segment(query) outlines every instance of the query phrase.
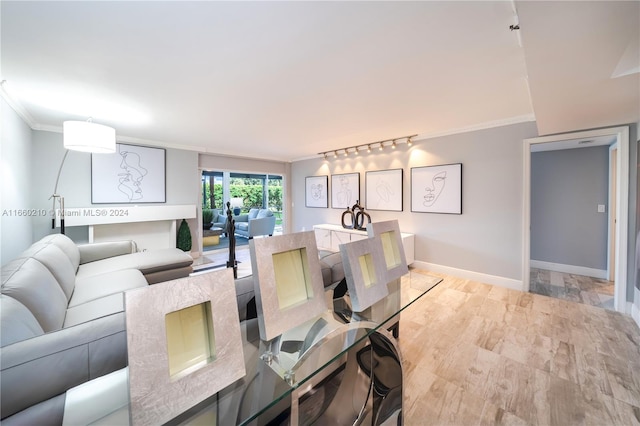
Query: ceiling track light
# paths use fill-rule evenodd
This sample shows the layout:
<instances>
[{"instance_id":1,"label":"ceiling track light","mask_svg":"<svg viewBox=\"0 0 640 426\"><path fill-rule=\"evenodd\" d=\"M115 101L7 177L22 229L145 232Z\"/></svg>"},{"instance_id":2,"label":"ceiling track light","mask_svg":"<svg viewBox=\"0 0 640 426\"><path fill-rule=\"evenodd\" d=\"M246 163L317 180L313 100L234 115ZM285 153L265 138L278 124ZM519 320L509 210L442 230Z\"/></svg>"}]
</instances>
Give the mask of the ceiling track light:
<instances>
[{"instance_id":1,"label":"ceiling track light","mask_svg":"<svg viewBox=\"0 0 640 426\"><path fill-rule=\"evenodd\" d=\"M338 152L342 151L345 157L349 157L348 156L352 148L354 155L358 155L361 148L366 149L367 153L371 153L372 145L378 145L378 150L383 151L387 142L390 142L391 149L396 149L397 147L398 140L402 140L405 139L408 146L412 146L413 143L412 138L417 136L417 134L412 135L403 136L385 140L343 148L322 152L318 153L326 160L328 156L327 154L333 153L333 158L338 158Z\"/></svg>"}]
</instances>

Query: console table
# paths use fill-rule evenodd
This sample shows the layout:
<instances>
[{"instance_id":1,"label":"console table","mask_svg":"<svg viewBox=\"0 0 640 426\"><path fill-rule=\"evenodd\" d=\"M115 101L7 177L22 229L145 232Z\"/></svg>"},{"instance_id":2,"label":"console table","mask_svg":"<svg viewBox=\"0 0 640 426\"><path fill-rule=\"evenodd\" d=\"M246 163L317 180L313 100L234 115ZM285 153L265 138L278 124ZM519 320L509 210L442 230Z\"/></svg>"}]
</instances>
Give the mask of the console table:
<instances>
[{"instance_id":1,"label":"console table","mask_svg":"<svg viewBox=\"0 0 640 426\"><path fill-rule=\"evenodd\" d=\"M246 376L169 422L174 425L219 424L225 425L306 424L402 424L403 384L402 358L395 338L386 330L398 320L401 312L441 282L442 278L430 277L424 280L394 280L389 285L390 295L359 314L348 310L348 298L335 300L332 308L316 318L290 330L271 341L260 341L256 319L244 321L241 325ZM129 424L128 403L108 409L107 414L91 424L97 425ZM115 373L121 375L118 395L127 395L126 369Z\"/></svg>"},{"instance_id":2,"label":"console table","mask_svg":"<svg viewBox=\"0 0 640 426\"><path fill-rule=\"evenodd\" d=\"M330 224L321 224L313 226L315 233L317 244L319 249L334 251L339 251L339 245L366 238L368 237L367 232L365 231L344 228L340 225ZM414 246L415 235L408 233L401 233L407 264L410 265L415 261Z\"/></svg>"}]
</instances>

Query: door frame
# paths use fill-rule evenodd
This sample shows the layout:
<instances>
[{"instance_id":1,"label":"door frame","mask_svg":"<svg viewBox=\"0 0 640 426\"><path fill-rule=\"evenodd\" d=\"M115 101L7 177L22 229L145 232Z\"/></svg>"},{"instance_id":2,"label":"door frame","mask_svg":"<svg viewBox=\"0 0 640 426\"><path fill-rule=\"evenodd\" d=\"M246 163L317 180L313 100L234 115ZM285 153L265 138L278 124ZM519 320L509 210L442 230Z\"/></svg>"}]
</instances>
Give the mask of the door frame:
<instances>
[{"instance_id":1,"label":"door frame","mask_svg":"<svg viewBox=\"0 0 640 426\"><path fill-rule=\"evenodd\" d=\"M616 207L615 218L617 225L615 235L615 263L614 310L626 313L628 247L629 161L629 127L616 127L525 139L523 141L523 239L523 259L522 263L523 291L529 292L530 286L530 257L531 203L531 146L536 144L556 142L574 139L586 139L605 136L615 136L617 145L616 166Z\"/></svg>"},{"instance_id":2,"label":"door frame","mask_svg":"<svg viewBox=\"0 0 640 426\"><path fill-rule=\"evenodd\" d=\"M608 189L609 193L607 215L608 236L607 251L607 280L615 282L615 269L616 261L615 257L616 247L616 236L615 232L616 226L617 198L616 190L617 186L617 161L618 145L617 141L609 146L609 184Z\"/></svg>"}]
</instances>

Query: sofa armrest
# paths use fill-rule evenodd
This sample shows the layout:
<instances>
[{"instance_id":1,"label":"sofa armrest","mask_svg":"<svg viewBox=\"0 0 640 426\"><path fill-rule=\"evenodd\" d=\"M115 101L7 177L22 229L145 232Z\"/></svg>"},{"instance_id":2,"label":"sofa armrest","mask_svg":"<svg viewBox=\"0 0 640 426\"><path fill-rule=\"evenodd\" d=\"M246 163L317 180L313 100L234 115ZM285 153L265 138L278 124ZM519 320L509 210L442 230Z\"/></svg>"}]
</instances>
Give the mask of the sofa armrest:
<instances>
[{"instance_id":1,"label":"sofa armrest","mask_svg":"<svg viewBox=\"0 0 640 426\"><path fill-rule=\"evenodd\" d=\"M0 358L1 376L0 391L1 417L5 418L31 406L63 393L73 387L92 379L125 367L127 363L125 320L124 311L75 326L49 333L0 348Z\"/></svg>"},{"instance_id":2,"label":"sofa armrest","mask_svg":"<svg viewBox=\"0 0 640 426\"><path fill-rule=\"evenodd\" d=\"M248 233L250 238L255 236L266 235L272 235L274 231L276 218L273 216L267 216L269 217L258 218L249 220L248 227Z\"/></svg>"},{"instance_id":3,"label":"sofa armrest","mask_svg":"<svg viewBox=\"0 0 640 426\"><path fill-rule=\"evenodd\" d=\"M130 240L125 241L107 242L77 245L80 252L80 264L82 264L104 259L121 255L129 254L137 252L137 247L135 242Z\"/></svg>"}]
</instances>

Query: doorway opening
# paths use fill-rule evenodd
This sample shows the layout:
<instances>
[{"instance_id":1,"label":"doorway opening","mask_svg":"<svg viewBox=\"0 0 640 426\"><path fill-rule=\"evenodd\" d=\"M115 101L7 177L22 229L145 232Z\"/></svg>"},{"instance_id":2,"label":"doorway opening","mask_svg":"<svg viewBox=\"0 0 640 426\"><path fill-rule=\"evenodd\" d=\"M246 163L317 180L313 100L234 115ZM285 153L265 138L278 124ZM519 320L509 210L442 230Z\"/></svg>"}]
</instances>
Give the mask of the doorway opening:
<instances>
[{"instance_id":1,"label":"doorway opening","mask_svg":"<svg viewBox=\"0 0 640 426\"><path fill-rule=\"evenodd\" d=\"M242 217L247 216L252 209L269 209L275 217L275 224L272 235L282 234L284 217L283 216L283 179L281 175L216 171L203 171L201 178L203 231L202 246L202 251L220 250L228 248L226 231L227 213L227 202L237 222ZM247 238L237 237L236 242L236 247L249 244Z\"/></svg>"},{"instance_id":2,"label":"doorway opening","mask_svg":"<svg viewBox=\"0 0 640 426\"><path fill-rule=\"evenodd\" d=\"M573 147L581 142L598 140L603 144L611 145L609 162L613 161L615 167L610 169L609 185L611 185L609 201L607 225L608 233L606 270L603 274L602 279L612 277L614 282L613 307L616 311L626 312L627 272L628 209L629 150L628 133L628 127L611 128L528 139L524 141L524 170L523 249L523 291L531 291L531 205L532 201L531 184L532 176L531 163L532 151L549 148L556 149L567 149Z\"/></svg>"}]
</instances>

